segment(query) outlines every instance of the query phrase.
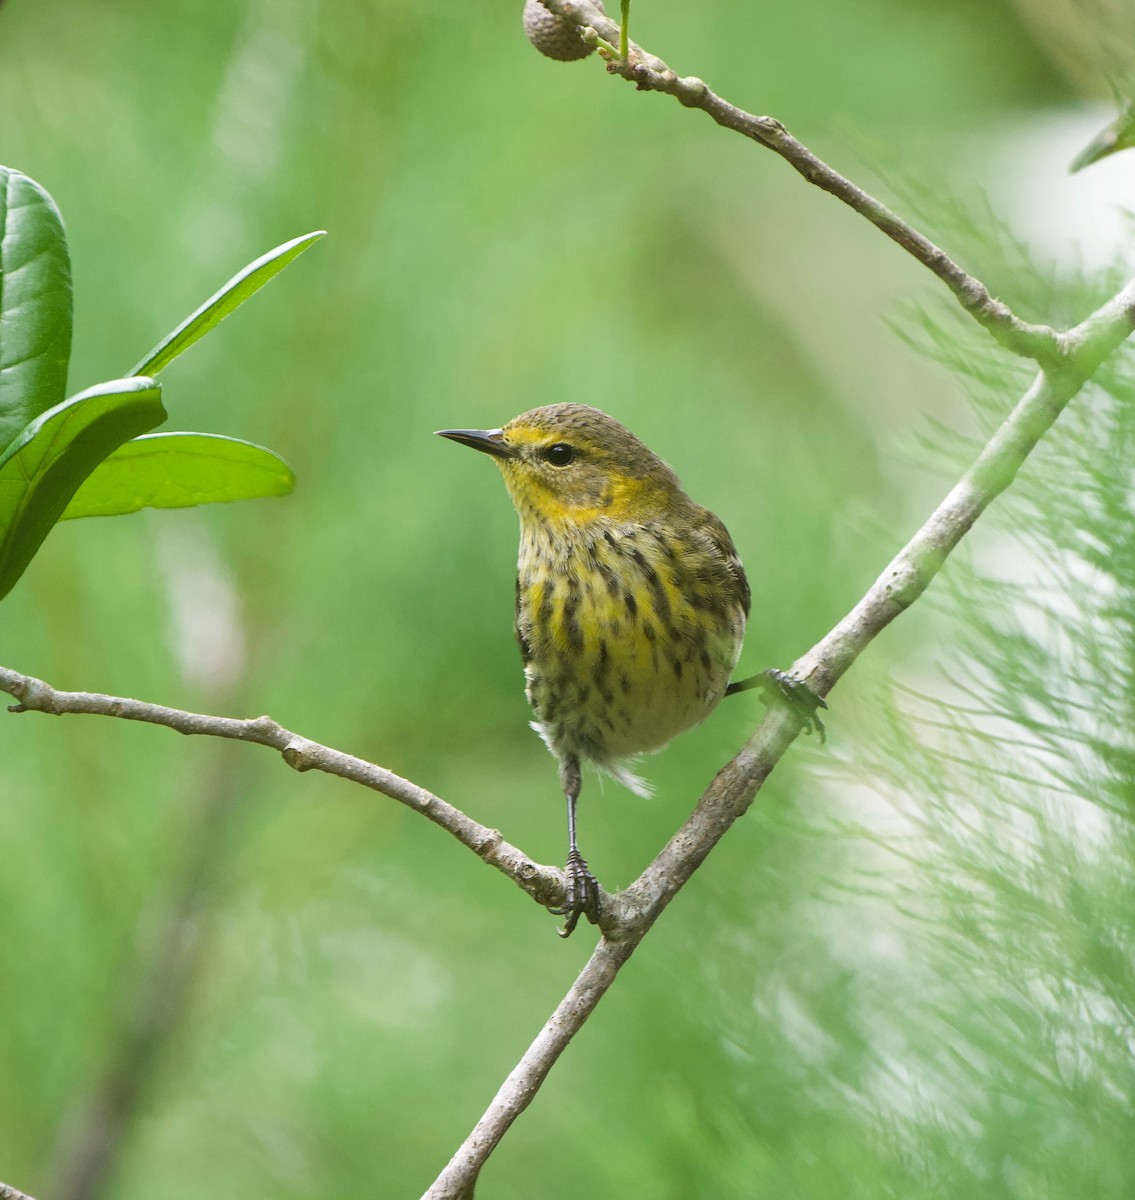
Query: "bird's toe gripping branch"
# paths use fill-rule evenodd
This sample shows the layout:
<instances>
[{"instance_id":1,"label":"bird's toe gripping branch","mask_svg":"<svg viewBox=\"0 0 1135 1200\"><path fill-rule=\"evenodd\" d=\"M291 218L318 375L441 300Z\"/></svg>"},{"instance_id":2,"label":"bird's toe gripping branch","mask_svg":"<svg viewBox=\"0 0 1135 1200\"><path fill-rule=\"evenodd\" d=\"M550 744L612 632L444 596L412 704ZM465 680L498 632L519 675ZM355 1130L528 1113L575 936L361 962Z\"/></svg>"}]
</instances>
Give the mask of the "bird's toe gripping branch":
<instances>
[{"instance_id":1,"label":"bird's toe gripping branch","mask_svg":"<svg viewBox=\"0 0 1135 1200\"><path fill-rule=\"evenodd\" d=\"M730 684L725 692L727 696L755 688L759 690L766 704L786 704L801 720L805 733L816 732L822 744L826 739L825 727L819 715L819 710L828 708L826 701L803 682L790 674L774 668L770 668L756 675Z\"/></svg>"},{"instance_id":2,"label":"bird's toe gripping branch","mask_svg":"<svg viewBox=\"0 0 1135 1200\"><path fill-rule=\"evenodd\" d=\"M581 915L585 915L592 924L599 924L599 887L598 882L577 850L572 849L569 854L565 868L565 899L563 905L549 906L548 911L554 915L567 917L564 928L557 931L561 937L569 937L574 930Z\"/></svg>"}]
</instances>

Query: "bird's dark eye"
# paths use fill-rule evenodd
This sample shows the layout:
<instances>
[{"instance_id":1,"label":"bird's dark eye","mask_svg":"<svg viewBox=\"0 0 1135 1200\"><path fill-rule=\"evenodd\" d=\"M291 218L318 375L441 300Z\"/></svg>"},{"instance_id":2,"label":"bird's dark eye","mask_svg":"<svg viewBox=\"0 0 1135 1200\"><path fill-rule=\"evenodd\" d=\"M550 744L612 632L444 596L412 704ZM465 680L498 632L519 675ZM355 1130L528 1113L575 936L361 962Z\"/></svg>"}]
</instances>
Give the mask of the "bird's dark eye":
<instances>
[{"instance_id":1,"label":"bird's dark eye","mask_svg":"<svg viewBox=\"0 0 1135 1200\"><path fill-rule=\"evenodd\" d=\"M576 451L571 445L564 443L555 443L542 450L542 457L552 465L560 467L570 464L576 456Z\"/></svg>"}]
</instances>

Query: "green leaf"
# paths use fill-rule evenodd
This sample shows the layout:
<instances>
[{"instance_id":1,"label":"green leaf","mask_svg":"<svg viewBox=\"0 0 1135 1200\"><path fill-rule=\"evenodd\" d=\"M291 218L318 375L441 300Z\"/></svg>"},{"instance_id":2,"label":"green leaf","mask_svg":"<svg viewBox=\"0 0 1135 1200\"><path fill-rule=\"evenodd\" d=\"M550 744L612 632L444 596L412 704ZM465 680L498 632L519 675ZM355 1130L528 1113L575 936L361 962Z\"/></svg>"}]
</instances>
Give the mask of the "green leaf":
<instances>
[{"instance_id":1,"label":"green leaf","mask_svg":"<svg viewBox=\"0 0 1135 1200\"><path fill-rule=\"evenodd\" d=\"M167 417L161 402L161 387L150 378L133 378L99 384L59 404L36 417L0 456L0 599L10 591L85 478L105 457L123 443L162 422Z\"/></svg>"},{"instance_id":2,"label":"green leaf","mask_svg":"<svg viewBox=\"0 0 1135 1200\"><path fill-rule=\"evenodd\" d=\"M1128 103L1116 119L1103 130L1078 154L1069 167L1069 173L1075 173L1096 162L1117 152L1135 147L1135 101Z\"/></svg>"},{"instance_id":3,"label":"green leaf","mask_svg":"<svg viewBox=\"0 0 1135 1200\"><path fill-rule=\"evenodd\" d=\"M131 371L132 375L156 375L175 358L227 316L323 235L325 231L315 231L282 244L244 268L164 339Z\"/></svg>"},{"instance_id":4,"label":"green leaf","mask_svg":"<svg viewBox=\"0 0 1135 1200\"><path fill-rule=\"evenodd\" d=\"M213 434L168 432L140 437L125 443L95 468L68 505L60 519L125 514L147 507L171 508L291 493L295 484L291 468L270 450L245 441Z\"/></svg>"},{"instance_id":5,"label":"green leaf","mask_svg":"<svg viewBox=\"0 0 1135 1200\"><path fill-rule=\"evenodd\" d=\"M31 179L17 171L0 166L0 450L8 445L31 420L64 399L71 341L72 309L70 262L61 217L50 195Z\"/></svg>"}]
</instances>

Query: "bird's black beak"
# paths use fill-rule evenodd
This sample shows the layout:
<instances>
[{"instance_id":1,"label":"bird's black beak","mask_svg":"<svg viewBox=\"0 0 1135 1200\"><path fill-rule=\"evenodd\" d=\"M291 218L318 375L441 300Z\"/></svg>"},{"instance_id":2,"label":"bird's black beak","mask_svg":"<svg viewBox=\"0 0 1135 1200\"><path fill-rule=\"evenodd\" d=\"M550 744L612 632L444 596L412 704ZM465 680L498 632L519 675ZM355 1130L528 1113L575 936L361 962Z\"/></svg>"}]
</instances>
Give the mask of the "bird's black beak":
<instances>
[{"instance_id":1,"label":"bird's black beak","mask_svg":"<svg viewBox=\"0 0 1135 1200\"><path fill-rule=\"evenodd\" d=\"M505 442L501 430L472 430L456 429L436 431L436 434L499 458L512 458L516 456L516 450Z\"/></svg>"}]
</instances>

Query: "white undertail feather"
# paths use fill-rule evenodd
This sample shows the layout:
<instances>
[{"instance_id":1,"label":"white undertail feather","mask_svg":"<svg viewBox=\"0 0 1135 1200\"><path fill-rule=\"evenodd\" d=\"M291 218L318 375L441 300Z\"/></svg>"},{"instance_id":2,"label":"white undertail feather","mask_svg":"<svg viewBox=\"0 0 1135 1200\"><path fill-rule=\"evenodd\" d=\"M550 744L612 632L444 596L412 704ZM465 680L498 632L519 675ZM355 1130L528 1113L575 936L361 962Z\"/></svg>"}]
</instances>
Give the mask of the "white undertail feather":
<instances>
[{"instance_id":1,"label":"white undertail feather","mask_svg":"<svg viewBox=\"0 0 1135 1200\"><path fill-rule=\"evenodd\" d=\"M636 774L630 769L630 765L638 761L638 756L625 760L615 760L608 762L599 762L591 760L583 760L600 772L613 778L635 794L646 799L652 798L655 790L653 784ZM541 738L551 753L558 758L558 754L542 724L537 721L530 721L530 726Z\"/></svg>"},{"instance_id":2,"label":"white undertail feather","mask_svg":"<svg viewBox=\"0 0 1135 1200\"><path fill-rule=\"evenodd\" d=\"M609 775L638 796L648 799L654 795L654 785L629 769L628 762L613 762L615 763L594 764L598 770ZM633 759L627 761L634 762L638 760Z\"/></svg>"}]
</instances>

